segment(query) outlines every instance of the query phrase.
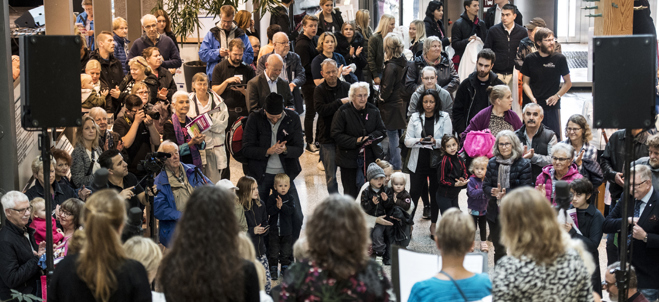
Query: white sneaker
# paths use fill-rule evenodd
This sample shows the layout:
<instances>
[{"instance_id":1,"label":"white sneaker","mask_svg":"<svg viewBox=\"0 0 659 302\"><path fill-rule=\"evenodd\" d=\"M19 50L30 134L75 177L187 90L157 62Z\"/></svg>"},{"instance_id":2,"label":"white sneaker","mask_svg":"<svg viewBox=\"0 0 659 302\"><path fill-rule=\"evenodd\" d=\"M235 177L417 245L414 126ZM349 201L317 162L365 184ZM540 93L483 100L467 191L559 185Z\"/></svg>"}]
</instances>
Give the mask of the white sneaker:
<instances>
[{"instance_id":1,"label":"white sneaker","mask_svg":"<svg viewBox=\"0 0 659 302\"><path fill-rule=\"evenodd\" d=\"M323 165L322 161L319 161L317 165L318 170L323 171L325 171L324 165Z\"/></svg>"},{"instance_id":2,"label":"white sneaker","mask_svg":"<svg viewBox=\"0 0 659 302\"><path fill-rule=\"evenodd\" d=\"M383 266L383 257L381 256L376 256L375 260L378 265Z\"/></svg>"},{"instance_id":3,"label":"white sneaker","mask_svg":"<svg viewBox=\"0 0 659 302\"><path fill-rule=\"evenodd\" d=\"M311 153L314 154L319 154L319 149L314 145L316 144L307 144L306 151Z\"/></svg>"}]
</instances>

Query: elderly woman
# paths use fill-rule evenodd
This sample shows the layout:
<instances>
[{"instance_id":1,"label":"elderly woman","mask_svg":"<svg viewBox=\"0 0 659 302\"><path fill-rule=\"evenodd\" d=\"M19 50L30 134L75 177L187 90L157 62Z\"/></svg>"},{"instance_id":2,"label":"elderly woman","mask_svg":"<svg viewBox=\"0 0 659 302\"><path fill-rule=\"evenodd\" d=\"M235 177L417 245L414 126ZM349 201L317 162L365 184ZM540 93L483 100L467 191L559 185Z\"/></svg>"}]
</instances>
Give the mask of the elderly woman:
<instances>
[{"instance_id":1,"label":"elderly woman","mask_svg":"<svg viewBox=\"0 0 659 302\"><path fill-rule=\"evenodd\" d=\"M161 66L163 62L163 58L158 47L149 47L143 50L142 55L146 60L153 74L158 80L159 84L159 88L157 92L157 101L164 101L167 103L171 102L171 98L177 90L177 87L172 74L169 70Z\"/></svg>"},{"instance_id":2,"label":"elderly woman","mask_svg":"<svg viewBox=\"0 0 659 302\"><path fill-rule=\"evenodd\" d=\"M408 32L410 41L410 45L409 49L412 53L414 58L423 55L423 41L427 38L426 33L425 26L423 21L416 19L418 20L414 20L410 23Z\"/></svg>"},{"instance_id":3,"label":"elderly woman","mask_svg":"<svg viewBox=\"0 0 659 302\"><path fill-rule=\"evenodd\" d=\"M92 193L88 188L83 188L76 190L68 177L72 163L72 158L66 151L59 149L54 148L50 150L52 155L55 161L55 181L61 186L65 186L70 188L75 191L77 196L84 201Z\"/></svg>"},{"instance_id":4,"label":"elderly woman","mask_svg":"<svg viewBox=\"0 0 659 302\"><path fill-rule=\"evenodd\" d=\"M473 220L469 214L462 212L456 208L452 208L444 213L435 234L435 243L441 254L442 270L431 278L423 281L417 282L413 287L408 300L409 302L426 301L477 301L491 295L492 285L487 273L475 274L465 269L463 264L465 256L474 246L473 235L475 231Z\"/></svg>"},{"instance_id":5,"label":"elderly woman","mask_svg":"<svg viewBox=\"0 0 659 302\"><path fill-rule=\"evenodd\" d=\"M577 165L573 163L574 157L574 150L571 145L563 143L558 143L552 147L550 156L553 163L542 168L542 173L537 178L535 184L538 190L545 193L547 199L555 206L555 189L554 182L561 180L569 183L576 179L584 177L579 172Z\"/></svg>"},{"instance_id":6,"label":"elderly woman","mask_svg":"<svg viewBox=\"0 0 659 302\"><path fill-rule=\"evenodd\" d=\"M321 74L321 63L326 59L334 59L339 67L340 76L343 77L346 82L351 83L357 82L357 78L353 72L348 66L343 56L335 51L337 44L337 40L333 33L327 32L321 34L318 40L317 49L319 53L313 60L311 63L311 69L314 82L317 86L324 81L324 79Z\"/></svg>"},{"instance_id":7,"label":"elderly woman","mask_svg":"<svg viewBox=\"0 0 659 302\"><path fill-rule=\"evenodd\" d=\"M190 108L190 101L187 93L180 91L174 94L173 99L173 113L170 119L163 125L163 140L168 140L176 143L179 147L179 154L181 158L181 162L193 165L200 169L203 169L201 156L199 150L204 150L206 146L205 140L206 136L201 133L197 133L192 137L185 126L193 121L187 116Z\"/></svg>"},{"instance_id":8,"label":"elderly woman","mask_svg":"<svg viewBox=\"0 0 659 302\"><path fill-rule=\"evenodd\" d=\"M501 215L502 241L511 255L500 259L496 264L492 278L493 301L546 301L549 296L555 301L575 302L580 301L593 301L591 280L590 280L594 265L592 258L584 249L581 243L571 239L557 222L556 214L541 193L531 188L524 188L513 191L505 196L501 204ZM543 286L531 286L531 284L537 284Z\"/></svg>"},{"instance_id":9,"label":"elderly woman","mask_svg":"<svg viewBox=\"0 0 659 302\"><path fill-rule=\"evenodd\" d=\"M110 91L111 96L119 101L119 103L124 104L126 96L130 94L134 85L137 83L143 82L146 84L149 91L149 100L154 103L158 96L158 92L159 84L158 77L153 74L152 71L144 57L139 56L131 59L128 64L130 68L130 73L125 76L118 89Z\"/></svg>"},{"instance_id":10,"label":"elderly woman","mask_svg":"<svg viewBox=\"0 0 659 302\"><path fill-rule=\"evenodd\" d=\"M113 131L108 128L107 116L107 112L102 108L98 107L94 107L89 111L89 116L93 118L94 122L98 125L100 133L99 138L99 145L103 151L115 149L121 151L123 148L123 142L121 139L121 135Z\"/></svg>"},{"instance_id":11,"label":"elderly woman","mask_svg":"<svg viewBox=\"0 0 659 302\"><path fill-rule=\"evenodd\" d=\"M515 131L521 128L523 124L518 115L512 109L512 94L507 85L496 85L487 89L491 105L482 110L473 117L465 131L460 135L463 142L469 132L489 129L493 136L497 137L499 132L506 130Z\"/></svg>"},{"instance_id":12,"label":"elderly woman","mask_svg":"<svg viewBox=\"0 0 659 302\"><path fill-rule=\"evenodd\" d=\"M433 66L437 71L437 84L452 94L457 90L460 83L459 75L454 67L452 62L446 53L442 51L442 43L438 37L430 36L424 40L423 47L423 54L415 58L408 71L405 81L407 92L411 95L422 82L422 71L425 66Z\"/></svg>"},{"instance_id":13,"label":"elderly woman","mask_svg":"<svg viewBox=\"0 0 659 302\"><path fill-rule=\"evenodd\" d=\"M378 143L383 139L386 130L379 111L375 105L368 103L369 92L369 83L359 82L351 85L348 96L350 101L340 107L335 114L332 123L330 133L336 144L336 165L341 168L341 177L344 194L357 197L360 188L365 181L365 170L368 165L382 156L382 149Z\"/></svg>"},{"instance_id":14,"label":"elderly woman","mask_svg":"<svg viewBox=\"0 0 659 302\"><path fill-rule=\"evenodd\" d=\"M425 32L428 37L434 36L440 39L442 44L444 47L449 45L450 41L446 33L445 28L443 24L444 6L443 2L434 0L429 2L425 13L425 17L423 22L425 23Z\"/></svg>"},{"instance_id":15,"label":"elderly woman","mask_svg":"<svg viewBox=\"0 0 659 302\"><path fill-rule=\"evenodd\" d=\"M375 85L380 85L384 64L384 52L383 41L384 37L395 29L395 23L396 21L394 16L389 14L383 14L380 19L380 21L375 31L368 41L367 57L368 67L367 71L368 75L367 79L372 79Z\"/></svg>"},{"instance_id":16,"label":"elderly woman","mask_svg":"<svg viewBox=\"0 0 659 302\"><path fill-rule=\"evenodd\" d=\"M199 115L214 110L215 112L209 115L213 123L210 129L205 133L208 135L205 152L207 163L203 170L205 175L215 184L221 179L222 170L228 168L228 164L226 150L224 146L225 140L226 129L228 125L229 113L228 109L221 97L212 90L208 88L208 79L206 73L200 72L193 76L192 81L192 86L193 92L189 94L190 108L186 116L193 119Z\"/></svg>"},{"instance_id":17,"label":"elderly woman","mask_svg":"<svg viewBox=\"0 0 659 302\"><path fill-rule=\"evenodd\" d=\"M335 51L344 57L347 64L355 63L357 70L353 71L359 81L364 81L363 70L367 65L366 54L363 47L365 43L365 39L360 33L356 31L354 22L345 22L341 28L340 32L335 33L337 44Z\"/></svg>"},{"instance_id":18,"label":"elderly woman","mask_svg":"<svg viewBox=\"0 0 659 302\"><path fill-rule=\"evenodd\" d=\"M55 171L55 162L51 160L49 179L51 197L53 195L52 204L53 211L59 205L60 205L69 198L78 198L75 192L70 186L60 186L58 182L56 182ZM44 198L44 184L43 163L41 156L37 156L32 162L31 167L35 181L36 179L34 186L27 190L25 193L29 200L39 197Z\"/></svg>"},{"instance_id":19,"label":"elderly woman","mask_svg":"<svg viewBox=\"0 0 659 302\"><path fill-rule=\"evenodd\" d=\"M446 134L452 134L452 124L448 113L443 111L438 92L434 90L427 90L421 95L422 105L418 107L418 112L413 113L408 124L405 139L405 145L411 150L407 167L410 171L410 194L416 209L419 197L424 201L423 217L430 217L431 205L437 205L437 200L436 193L438 181L437 176L437 167L431 167L430 164L432 150L426 147L431 145L435 150L441 147L442 137ZM436 214L439 208L434 208ZM428 194L430 194L430 204L428 198ZM416 210L412 214L412 220Z\"/></svg>"},{"instance_id":20,"label":"elderly woman","mask_svg":"<svg viewBox=\"0 0 659 302\"><path fill-rule=\"evenodd\" d=\"M406 128L406 105L401 95L404 90L403 79L405 75L405 68L407 65L407 60L402 54L404 47L403 42L399 35L391 33L384 38L385 66L382 78L380 90L380 99L379 105L381 112L383 121L386 127L389 144L388 149L388 157L395 170L402 170L402 163L399 145L400 130Z\"/></svg>"},{"instance_id":21,"label":"elderly woman","mask_svg":"<svg viewBox=\"0 0 659 302\"><path fill-rule=\"evenodd\" d=\"M367 254L369 241L369 232L364 219L364 214L359 204L353 201L350 197L333 194L317 206L307 224L306 235L309 259L304 259L291 265L282 280L281 288L280 301L308 301L321 296L322 300L333 301L390 301L391 284L382 268L374 261L369 259Z\"/></svg>"},{"instance_id":22,"label":"elderly woman","mask_svg":"<svg viewBox=\"0 0 659 302\"><path fill-rule=\"evenodd\" d=\"M75 146L71 155L73 160L71 168L71 180L75 188L81 188L90 184L93 179L93 174L100 166L97 161L98 158L102 152L102 150L99 145L100 131L93 118L87 115L82 117L82 125L77 128L76 135Z\"/></svg>"},{"instance_id":23,"label":"elderly woman","mask_svg":"<svg viewBox=\"0 0 659 302\"><path fill-rule=\"evenodd\" d=\"M75 231L81 228L81 217L83 210L84 206L84 202L76 198L70 198L65 201L60 205L56 209L55 214L61 227L62 231L64 234L64 247L65 255L68 251L68 247L69 241L73 236Z\"/></svg>"},{"instance_id":24,"label":"elderly woman","mask_svg":"<svg viewBox=\"0 0 659 302\"><path fill-rule=\"evenodd\" d=\"M333 33L339 31L344 23L341 12L337 9L334 9L334 1L330 0L320 0L319 3L321 10L317 15L319 19L318 29L317 34L319 35L326 32Z\"/></svg>"},{"instance_id":25,"label":"elderly woman","mask_svg":"<svg viewBox=\"0 0 659 302\"><path fill-rule=\"evenodd\" d=\"M239 228L237 219L233 212L235 195L228 190L212 186L205 186L198 189L192 194L180 220L178 229L171 248L162 260L156 282L156 289L162 289L167 301L200 301L207 300L211 297L218 301L236 301L259 302L259 280L255 266L252 261L242 258L239 249ZM209 255L215 255L208 261L198 261L202 259L206 259Z\"/></svg>"},{"instance_id":26,"label":"elderly woman","mask_svg":"<svg viewBox=\"0 0 659 302\"><path fill-rule=\"evenodd\" d=\"M495 249L494 259L495 263L506 254L505 248L501 245L500 240L499 205L501 200L506 193L516 188L527 186L532 187L533 185L531 164L530 160L523 158L523 150L520 142L514 132L508 130L504 130L499 133L496 138L496 142L493 148L494 157L489 160L486 175L483 181L483 191L486 195L491 196L488 202L487 213L487 218L490 230L490 237Z\"/></svg>"}]
</instances>

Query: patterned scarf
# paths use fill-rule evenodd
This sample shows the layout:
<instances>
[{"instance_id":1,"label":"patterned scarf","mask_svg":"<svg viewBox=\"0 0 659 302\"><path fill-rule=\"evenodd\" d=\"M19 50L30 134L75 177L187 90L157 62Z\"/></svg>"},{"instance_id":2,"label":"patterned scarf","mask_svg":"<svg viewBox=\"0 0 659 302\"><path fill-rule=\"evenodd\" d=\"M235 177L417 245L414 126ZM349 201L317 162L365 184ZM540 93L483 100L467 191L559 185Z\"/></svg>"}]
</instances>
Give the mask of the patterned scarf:
<instances>
[{"instance_id":1,"label":"patterned scarf","mask_svg":"<svg viewBox=\"0 0 659 302\"><path fill-rule=\"evenodd\" d=\"M511 155L511 157L507 159L503 159L503 157L499 156L496 157L496 162L499 163L498 174L498 183L501 184L501 188L509 189L510 188L510 184L509 180L510 176L510 168L513 162L514 162L514 159Z\"/></svg>"},{"instance_id":2,"label":"patterned scarf","mask_svg":"<svg viewBox=\"0 0 659 302\"><path fill-rule=\"evenodd\" d=\"M172 122L174 129L178 145L182 145L191 140L191 138L187 130L182 128L176 113L172 113ZM188 145L193 160L193 164L202 170L202 164L201 157L199 151L195 145ZM191 119L185 116L186 124L192 121Z\"/></svg>"}]
</instances>

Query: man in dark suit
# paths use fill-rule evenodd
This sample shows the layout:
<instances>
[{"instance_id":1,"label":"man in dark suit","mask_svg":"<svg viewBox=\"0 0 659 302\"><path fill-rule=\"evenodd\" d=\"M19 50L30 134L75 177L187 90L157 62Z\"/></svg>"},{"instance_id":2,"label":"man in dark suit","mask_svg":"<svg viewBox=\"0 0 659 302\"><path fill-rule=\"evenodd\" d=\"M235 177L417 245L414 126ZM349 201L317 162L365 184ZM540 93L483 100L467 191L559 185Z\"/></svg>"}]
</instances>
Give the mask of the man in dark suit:
<instances>
[{"instance_id":1,"label":"man in dark suit","mask_svg":"<svg viewBox=\"0 0 659 302\"><path fill-rule=\"evenodd\" d=\"M631 263L637 269L638 283L638 290L650 301L656 301L659 297L659 256L659 209L659 192L652 188L652 173L649 167L645 165L635 165L632 170L630 188L633 193L628 203L628 213L633 216L628 218L632 227L627 238L618 238L618 246L623 245L632 250ZM614 208L604 221L603 228L604 233L620 233L622 217L622 203L618 202Z\"/></svg>"},{"instance_id":2,"label":"man in dark suit","mask_svg":"<svg viewBox=\"0 0 659 302\"><path fill-rule=\"evenodd\" d=\"M281 56L277 54L273 54L268 57L265 64L265 72L249 81L247 84L247 93L248 97L247 102L248 112L253 112L264 107L265 100L270 93L276 93L282 96L287 107L294 108L290 87L288 81L284 80L279 77L283 68L284 61Z\"/></svg>"}]
</instances>

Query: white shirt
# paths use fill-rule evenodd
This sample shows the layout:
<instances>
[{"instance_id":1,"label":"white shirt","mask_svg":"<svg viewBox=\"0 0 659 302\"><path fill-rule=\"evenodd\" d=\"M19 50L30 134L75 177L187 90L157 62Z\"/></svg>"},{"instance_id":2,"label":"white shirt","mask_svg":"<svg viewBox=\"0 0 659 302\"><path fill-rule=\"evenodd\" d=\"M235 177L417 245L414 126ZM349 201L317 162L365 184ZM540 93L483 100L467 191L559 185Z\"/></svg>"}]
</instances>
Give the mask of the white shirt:
<instances>
[{"instance_id":1,"label":"white shirt","mask_svg":"<svg viewBox=\"0 0 659 302\"><path fill-rule=\"evenodd\" d=\"M502 10L500 6L499 5L495 5L496 7L495 15L494 24L495 25L499 23L501 23L501 16Z\"/></svg>"},{"instance_id":2,"label":"white shirt","mask_svg":"<svg viewBox=\"0 0 659 302\"><path fill-rule=\"evenodd\" d=\"M266 77L269 88L271 93L278 93L277 88L277 78L276 78L273 80L272 81L266 73Z\"/></svg>"},{"instance_id":3,"label":"white shirt","mask_svg":"<svg viewBox=\"0 0 659 302\"><path fill-rule=\"evenodd\" d=\"M655 189L651 189L641 200L642 202L640 206L639 213L639 217L641 216L654 190ZM650 181L651 183L651 179L646 181Z\"/></svg>"}]
</instances>

